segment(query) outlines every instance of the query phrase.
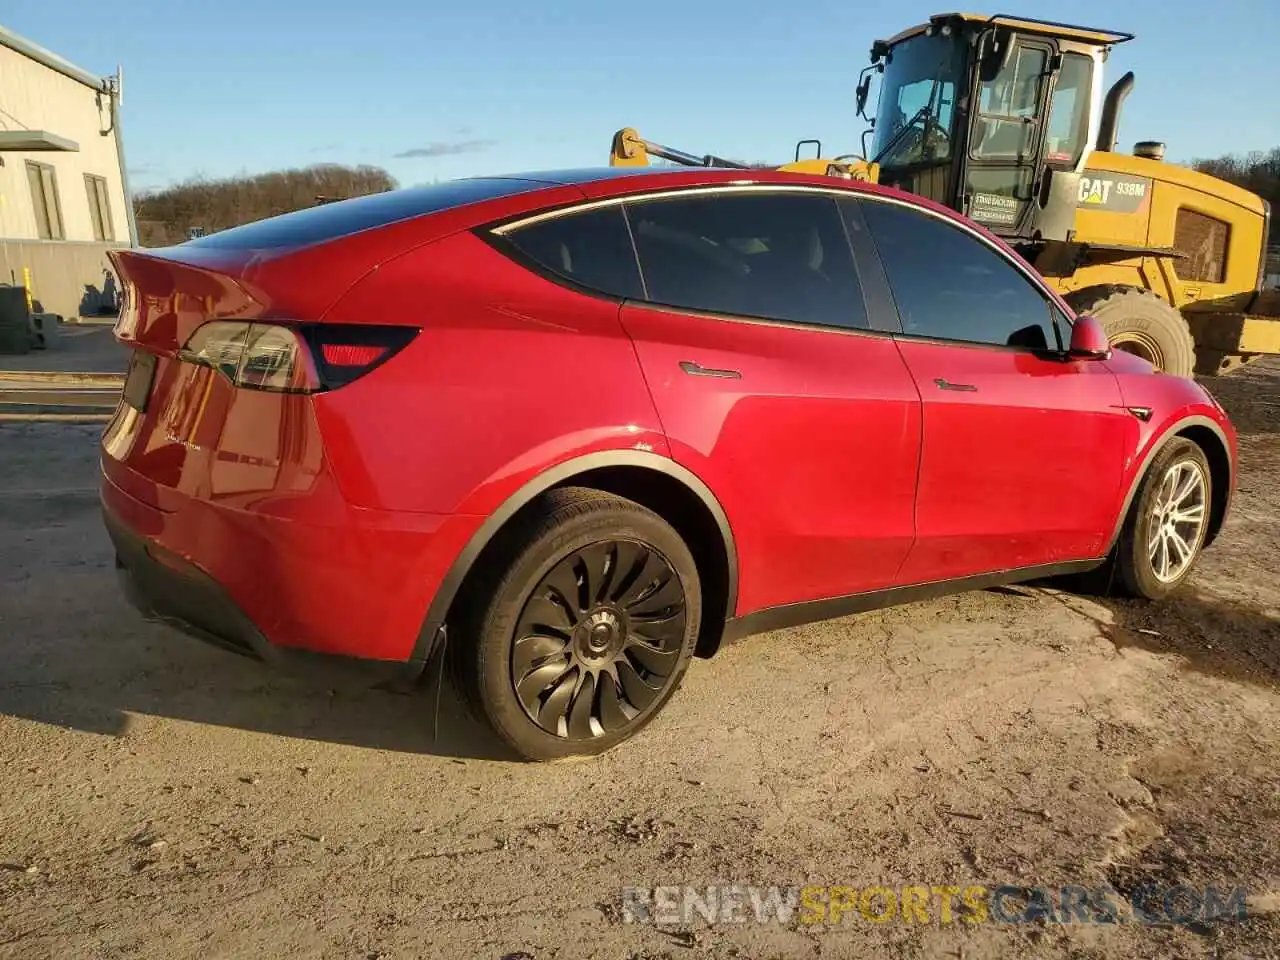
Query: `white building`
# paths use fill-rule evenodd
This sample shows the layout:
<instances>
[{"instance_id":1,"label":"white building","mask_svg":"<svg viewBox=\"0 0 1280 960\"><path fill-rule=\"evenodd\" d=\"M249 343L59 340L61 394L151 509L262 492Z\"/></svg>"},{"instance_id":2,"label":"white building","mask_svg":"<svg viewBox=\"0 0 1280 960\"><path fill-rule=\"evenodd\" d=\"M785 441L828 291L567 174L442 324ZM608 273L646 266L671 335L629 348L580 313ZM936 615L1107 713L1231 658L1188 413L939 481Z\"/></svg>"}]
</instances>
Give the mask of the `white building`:
<instances>
[{"instance_id":1,"label":"white building","mask_svg":"<svg viewBox=\"0 0 1280 960\"><path fill-rule=\"evenodd\" d=\"M120 73L100 78L0 26L0 284L29 285L36 310L70 318L111 312L116 286L104 251L112 247L136 246L136 230L126 176L120 116Z\"/></svg>"}]
</instances>

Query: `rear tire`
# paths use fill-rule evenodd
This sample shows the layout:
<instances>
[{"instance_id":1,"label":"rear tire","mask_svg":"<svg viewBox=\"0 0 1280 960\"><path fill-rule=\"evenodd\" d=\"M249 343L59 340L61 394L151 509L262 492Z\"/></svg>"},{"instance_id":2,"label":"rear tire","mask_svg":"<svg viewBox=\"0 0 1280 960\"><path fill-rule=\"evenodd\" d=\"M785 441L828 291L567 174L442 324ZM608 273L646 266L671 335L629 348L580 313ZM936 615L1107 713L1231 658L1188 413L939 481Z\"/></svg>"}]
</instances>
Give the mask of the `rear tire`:
<instances>
[{"instance_id":1,"label":"rear tire","mask_svg":"<svg viewBox=\"0 0 1280 960\"><path fill-rule=\"evenodd\" d=\"M1125 521L1116 549L1114 582L1130 595L1155 600L1168 596L1188 578L1202 549L1209 523L1212 500L1212 477L1208 462L1201 448L1188 438L1174 438L1154 458L1142 481Z\"/></svg>"},{"instance_id":2,"label":"rear tire","mask_svg":"<svg viewBox=\"0 0 1280 960\"><path fill-rule=\"evenodd\" d=\"M456 682L471 711L524 759L546 760L600 754L634 735L654 718L680 686L694 650L701 619L701 591L696 562L678 533L655 513L630 500L584 488L564 488L542 496L512 530L504 531L500 556L492 561L459 618L457 643L452 650Z\"/></svg>"},{"instance_id":3,"label":"rear tire","mask_svg":"<svg viewBox=\"0 0 1280 960\"><path fill-rule=\"evenodd\" d=\"M1125 285L1107 284L1087 288L1070 293L1064 297L1076 312L1093 316L1103 327L1114 348L1132 352L1150 361L1160 370L1172 375L1189 378L1193 375L1196 363L1195 345L1188 324L1178 310L1148 290Z\"/></svg>"}]
</instances>

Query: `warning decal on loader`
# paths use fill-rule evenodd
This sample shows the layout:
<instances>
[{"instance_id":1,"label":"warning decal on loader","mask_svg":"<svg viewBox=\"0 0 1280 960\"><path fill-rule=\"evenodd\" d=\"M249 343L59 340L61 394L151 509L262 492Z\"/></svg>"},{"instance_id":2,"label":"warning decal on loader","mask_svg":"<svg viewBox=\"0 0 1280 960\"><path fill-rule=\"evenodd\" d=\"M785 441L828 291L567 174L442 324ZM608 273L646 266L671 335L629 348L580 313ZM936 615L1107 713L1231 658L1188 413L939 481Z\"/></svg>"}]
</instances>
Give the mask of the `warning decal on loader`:
<instances>
[{"instance_id":1,"label":"warning decal on loader","mask_svg":"<svg viewBox=\"0 0 1280 960\"><path fill-rule=\"evenodd\" d=\"M1004 226L1016 226L1022 206L1017 199L995 194L976 192L972 194L969 216L975 220L988 224Z\"/></svg>"},{"instance_id":2,"label":"warning decal on loader","mask_svg":"<svg viewBox=\"0 0 1280 960\"><path fill-rule=\"evenodd\" d=\"M1118 174L1091 176L1087 170L1080 182L1078 208L1103 210L1120 213L1133 213L1142 209L1150 194L1152 183L1151 179Z\"/></svg>"}]
</instances>

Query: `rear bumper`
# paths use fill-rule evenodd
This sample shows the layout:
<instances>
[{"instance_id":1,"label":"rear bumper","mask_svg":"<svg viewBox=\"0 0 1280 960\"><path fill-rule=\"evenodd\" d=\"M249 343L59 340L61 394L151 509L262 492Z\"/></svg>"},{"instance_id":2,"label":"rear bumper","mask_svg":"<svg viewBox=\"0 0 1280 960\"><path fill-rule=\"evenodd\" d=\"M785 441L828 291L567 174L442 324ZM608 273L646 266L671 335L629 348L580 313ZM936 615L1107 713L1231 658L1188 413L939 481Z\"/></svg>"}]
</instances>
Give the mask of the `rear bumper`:
<instances>
[{"instance_id":1,"label":"rear bumper","mask_svg":"<svg viewBox=\"0 0 1280 960\"><path fill-rule=\"evenodd\" d=\"M251 619L212 578L190 563L129 527L111 508L105 497L102 504L103 521L116 552L116 568L127 600L148 619L160 621L192 637L272 665L288 673L343 687L382 687L405 691L416 683L424 667L424 661L388 661L312 651L272 644Z\"/></svg>"}]
</instances>

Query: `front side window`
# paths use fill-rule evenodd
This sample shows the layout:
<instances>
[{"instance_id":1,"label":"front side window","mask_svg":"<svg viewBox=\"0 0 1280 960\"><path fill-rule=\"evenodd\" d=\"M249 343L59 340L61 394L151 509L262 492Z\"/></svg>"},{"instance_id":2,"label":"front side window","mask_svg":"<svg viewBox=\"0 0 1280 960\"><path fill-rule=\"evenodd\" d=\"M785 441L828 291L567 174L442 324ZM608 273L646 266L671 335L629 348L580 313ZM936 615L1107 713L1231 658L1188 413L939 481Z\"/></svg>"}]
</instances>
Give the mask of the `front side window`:
<instances>
[{"instance_id":1,"label":"front side window","mask_svg":"<svg viewBox=\"0 0 1280 960\"><path fill-rule=\"evenodd\" d=\"M1047 67L1048 53L1044 48L1018 45L1003 68L992 80L982 82L979 95L979 121L976 128L975 157L989 159L1025 159L1033 153L1037 114L1042 86Z\"/></svg>"},{"instance_id":2,"label":"front side window","mask_svg":"<svg viewBox=\"0 0 1280 960\"><path fill-rule=\"evenodd\" d=\"M1068 53L1064 55L1050 104L1047 131L1046 162L1074 167L1083 155L1088 139L1089 108L1092 94L1092 59L1080 54Z\"/></svg>"},{"instance_id":3,"label":"front side window","mask_svg":"<svg viewBox=\"0 0 1280 960\"><path fill-rule=\"evenodd\" d=\"M957 85L961 72L962 47L952 39L941 35L919 35L893 47L881 81L878 108L875 124L875 143L873 154L879 163L887 166L946 161L951 157L951 136Z\"/></svg>"},{"instance_id":4,"label":"front side window","mask_svg":"<svg viewBox=\"0 0 1280 960\"><path fill-rule=\"evenodd\" d=\"M976 237L937 218L895 204L871 201L863 202L863 212L884 265L905 335L1044 351L1060 349L1046 298L1010 261Z\"/></svg>"},{"instance_id":5,"label":"front side window","mask_svg":"<svg viewBox=\"0 0 1280 960\"><path fill-rule=\"evenodd\" d=\"M612 205L535 222L507 233L507 239L515 248L542 268L572 282L610 296L639 299L643 293L636 259L621 206Z\"/></svg>"},{"instance_id":6,"label":"front side window","mask_svg":"<svg viewBox=\"0 0 1280 960\"><path fill-rule=\"evenodd\" d=\"M719 192L694 196L644 200L626 205L649 301L695 310L846 328L867 328L867 315L849 244L835 199L823 194Z\"/></svg>"}]
</instances>

